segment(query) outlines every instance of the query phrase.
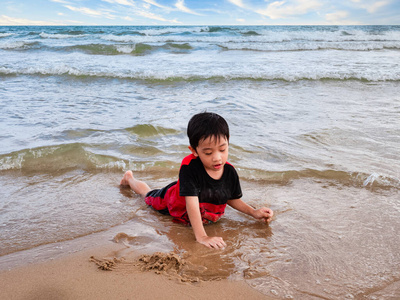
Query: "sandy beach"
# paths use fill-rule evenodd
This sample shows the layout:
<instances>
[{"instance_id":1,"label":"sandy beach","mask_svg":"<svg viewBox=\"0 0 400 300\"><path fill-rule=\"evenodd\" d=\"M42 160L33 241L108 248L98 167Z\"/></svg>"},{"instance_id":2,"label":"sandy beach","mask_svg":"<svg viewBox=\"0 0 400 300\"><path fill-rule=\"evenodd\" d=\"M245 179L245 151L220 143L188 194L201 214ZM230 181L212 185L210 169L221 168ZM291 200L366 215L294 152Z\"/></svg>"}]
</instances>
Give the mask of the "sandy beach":
<instances>
[{"instance_id":1,"label":"sandy beach","mask_svg":"<svg viewBox=\"0 0 400 300\"><path fill-rule=\"evenodd\" d=\"M1 299L84 299L210 299L210 297L221 299L269 299L250 287L243 281L232 281L227 279L207 281L189 282L184 282L172 273L169 276L168 271L159 271L156 266L154 270L143 270L144 264L138 262L139 253L131 253L123 258L118 254L126 250L125 246L111 242L104 242L102 245L67 254L61 252L52 254L57 258L50 257L44 260L40 258L34 262L28 263L29 258L34 260L36 250L29 250L11 255L11 262L3 262L7 259L2 256L0 276ZM68 245L68 242L57 245L58 249L76 247L76 241ZM109 267L105 270L99 267L102 262ZM50 248L54 249L54 246L43 246L41 251ZM116 264L109 264L112 260ZM17 265L15 259L19 260Z\"/></svg>"}]
</instances>

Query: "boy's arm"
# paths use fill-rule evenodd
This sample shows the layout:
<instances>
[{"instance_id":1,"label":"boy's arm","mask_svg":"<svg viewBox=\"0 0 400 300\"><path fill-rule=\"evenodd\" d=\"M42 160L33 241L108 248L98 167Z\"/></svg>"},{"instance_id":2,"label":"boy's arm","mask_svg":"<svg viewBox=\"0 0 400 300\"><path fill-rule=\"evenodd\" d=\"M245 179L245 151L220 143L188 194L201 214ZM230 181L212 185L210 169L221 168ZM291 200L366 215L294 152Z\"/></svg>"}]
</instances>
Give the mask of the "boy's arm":
<instances>
[{"instance_id":1,"label":"boy's arm","mask_svg":"<svg viewBox=\"0 0 400 300\"><path fill-rule=\"evenodd\" d=\"M199 200L197 196L185 196L186 203L186 207L190 222L193 229L195 235L196 241L210 248L224 248L226 245L221 237L209 237L206 233L203 225L202 218L200 213L199 204Z\"/></svg>"},{"instance_id":2,"label":"boy's arm","mask_svg":"<svg viewBox=\"0 0 400 300\"><path fill-rule=\"evenodd\" d=\"M256 219L262 219L266 222L268 223L272 220L273 212L270 208L263 207L259 209L255 209L244 202L240 199L234 199L232 200L228 200L228 205L235 209L253 217Z\"/></svg>"}]
</instances>

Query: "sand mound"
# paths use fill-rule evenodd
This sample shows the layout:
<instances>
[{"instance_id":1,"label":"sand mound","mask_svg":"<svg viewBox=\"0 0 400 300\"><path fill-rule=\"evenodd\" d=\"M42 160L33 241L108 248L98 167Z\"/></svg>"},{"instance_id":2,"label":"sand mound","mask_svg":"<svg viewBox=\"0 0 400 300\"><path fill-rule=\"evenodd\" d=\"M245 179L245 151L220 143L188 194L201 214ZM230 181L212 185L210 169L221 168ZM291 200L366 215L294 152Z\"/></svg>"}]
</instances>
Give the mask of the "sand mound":
<instances>
[{"instance_id":1,"label":"sand mound","mask_svg":"<svg viewBox=\"0 0 400 300\"><path fill-rule=\"evenodd\" d=\"M113 259L100 259L94 257L94 256L90 256L90 261L95 263L98 267L100 269L106 271L111 271L115 268L117 264L123 261L123 259L118 259L114 257Z\"/></svg>"},{"instance_id":2,"label":"sand mound","mask_svg":"<svg viewBox=\"0 0 400 300\"><path fill-rule=\"evenodd\" d=\"M139 235L134 237L121 231L113 237L112 241L127 247L113 252L102 258L90 257L90 261L96 264L99 269L106 271L126 272L128 273L138 271L146 272L149 271L169 277L170 279L174 278L182 282L189 282L194 283L202 281L213 281L228 277L230 273L231 268L220 268L221 264L221 254L217 252L210 254L208 249L201 248L200 252L200 256L191 254L187 252L182 253L157 251L151 254L143 254L139 256L132 256L132 250L136 245L141 246L154 242L153 238ZM207 256L206 260L202 259Z\"/></svg>"},{"instance_id":3,"label":"sand mound","mask_svg":"<svg viewBox=\"0 0 400 300\"><path fill-rule=\"evenodd\" d=\"M153 270L159 273L163 271L166 272L170 271L179 272L185 264L184 260L177 255L178 254L170 253L155 252L154 254L150 255L145 254L139 257L139 262L142 262L142 270Z\"/></svg>"},{"instance_id":4,"label":"sand mound","mask_svg":"<svg viewBox=\"0 0 400 300\"><path fill-rule=\"evenodd\" d=\"M177 279L182 282L188 282L193 283L201 281L198 277L192 276L188 276L185 274L183 274L184 269L186 269L188 265L180 256L174 253L168 253L156 252L151 255L143 255L139 257L139 262L142 271L155 271L156 274L164 274Z\"/></svg>"}]
</instances>

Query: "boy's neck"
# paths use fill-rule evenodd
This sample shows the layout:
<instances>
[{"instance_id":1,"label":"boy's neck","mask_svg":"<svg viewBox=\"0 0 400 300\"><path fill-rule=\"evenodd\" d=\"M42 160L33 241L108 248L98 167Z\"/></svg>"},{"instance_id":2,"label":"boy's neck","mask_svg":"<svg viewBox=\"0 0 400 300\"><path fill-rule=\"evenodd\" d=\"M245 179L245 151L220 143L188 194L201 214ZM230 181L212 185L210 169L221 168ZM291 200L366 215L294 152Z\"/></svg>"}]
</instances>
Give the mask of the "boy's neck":
<instances>
[{"instance_id":1,"label":"boy's neck","mask_svg":"<svg viewBox=\"0 0 400 300\"><path fill-rule=\"evenodd\" d=\"M216 171L210 170L209 170L205 168L205 170L210 177L215 180L218 180L222 178L224 171L224 166L222 166L221 170Z\"/></svg>"}]
</instances>

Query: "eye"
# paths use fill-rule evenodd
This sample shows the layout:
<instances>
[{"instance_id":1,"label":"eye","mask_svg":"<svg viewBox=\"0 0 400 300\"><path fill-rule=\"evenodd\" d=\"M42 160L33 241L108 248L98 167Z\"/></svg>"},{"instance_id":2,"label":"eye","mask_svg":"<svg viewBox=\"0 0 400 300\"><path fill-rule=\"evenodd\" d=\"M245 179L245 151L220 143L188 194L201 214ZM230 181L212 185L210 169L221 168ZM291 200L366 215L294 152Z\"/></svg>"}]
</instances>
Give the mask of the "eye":
<instances>
[{"instance_id":1,"label":"eye","mask_svg":"<svg viewBox=\"0 0 400 300\"><path fill-rule=\"evenodd\" d=\"M220 152L225 152L226 150L226 148L222 149L220 149Z\"/></svg>"},{"instance_id":2,"label":"eye","mask_svg":"<svg viewBox=\"0 0 400 300\"><path fill-rule=\"evenodd\" d=\"M206 152L208 153L203 153L208 156L212 154L212 152Z\"/></svg>"}]
</instances>

